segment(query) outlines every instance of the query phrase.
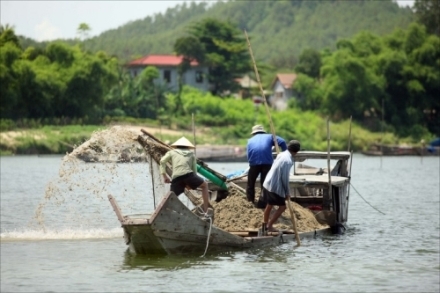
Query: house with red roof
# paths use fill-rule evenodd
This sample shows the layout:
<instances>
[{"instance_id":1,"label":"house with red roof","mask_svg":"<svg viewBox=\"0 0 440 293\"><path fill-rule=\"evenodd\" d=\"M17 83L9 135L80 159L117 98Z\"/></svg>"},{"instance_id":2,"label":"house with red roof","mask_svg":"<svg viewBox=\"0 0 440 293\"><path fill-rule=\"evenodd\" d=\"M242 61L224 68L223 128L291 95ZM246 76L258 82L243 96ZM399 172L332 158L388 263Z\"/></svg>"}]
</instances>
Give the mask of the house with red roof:
<instances>
[{"instance_id":1,"label":"house with red roof","mask_svg":"<svg viewBox=\"0 0 440 293\"><path fill-rule=\"evenodd\" d=\"M298 93L294 92L293 86L297 77L296 73L278 73L274 79L271 85L272 94L269 100L270 105L275 109L280 110L285 110L288 105L288 100L295 97L298 97Z\"/></svg>"},{"instance_id":2,"label":"house with red roof","mask_svg":"<svg viewBox=\"0 0 440 293\"><path fill-rule=\"evenodd\" d=\"M154 83L167 85L170 90L174 91L178 91L178 66L183 62L183 56L169 55L148 55L132 61L125 65L132 77L139 75L146 67L153 66L157 68L159 72L159 76ZM191 67L184 74L182 78L183 84L199 89L203 91L208 91L210 86L207 78L208 74L208 68L200 65L197 61L193 61L190 63Z\"/></svg>"}]
</instances>

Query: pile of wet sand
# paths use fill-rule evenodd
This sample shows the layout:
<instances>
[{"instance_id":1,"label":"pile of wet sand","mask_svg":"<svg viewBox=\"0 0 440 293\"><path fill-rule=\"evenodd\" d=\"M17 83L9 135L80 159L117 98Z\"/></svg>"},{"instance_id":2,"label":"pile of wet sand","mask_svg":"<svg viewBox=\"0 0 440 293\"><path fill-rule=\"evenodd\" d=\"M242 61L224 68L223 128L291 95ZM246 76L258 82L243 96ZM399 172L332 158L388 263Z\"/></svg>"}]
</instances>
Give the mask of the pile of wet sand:
<instances>
[{"instance_id":1,"label":"pile of wet sand","mask_svg":"<svg viewBox=\"0 0 440 293\"><path fill-rule=\"evenodd\" d=\"M229 196L217 203L217 202L212 203L214 210L214 224L215 226L227 231L243 231L252 229L252 230L260 228L263 221L263 209L256 208L251 202L247 201L246 195L231 186ZM322 225L317 221L314 215L310 210L299 205L297 203L291 202L295 214L296 224L298 232L307 232L328 227L329 226ZM275 229L288 230L293 230L289 209L287 208L274 225ZM275 212L276 207L274 207L271 213ZM259 194L258 189L256 194Z\"/></svg>"}]
</instances>

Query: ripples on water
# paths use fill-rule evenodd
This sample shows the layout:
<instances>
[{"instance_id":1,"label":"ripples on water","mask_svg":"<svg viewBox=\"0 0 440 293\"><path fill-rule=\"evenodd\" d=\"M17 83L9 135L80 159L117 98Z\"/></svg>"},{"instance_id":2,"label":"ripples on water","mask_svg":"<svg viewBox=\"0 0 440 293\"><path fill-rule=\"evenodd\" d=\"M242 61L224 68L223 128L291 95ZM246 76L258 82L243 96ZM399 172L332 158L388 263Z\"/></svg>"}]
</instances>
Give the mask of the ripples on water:
<instances>
[{"instance_id":1,"label":"ripples on water","mask_svg":"<svg viewBox=\"0 0 440 293\"><path fill-rule=\"evenodd\" d=\"M115 196L125 214L152 211L152 198L146 191L152 179L147 177L148 168L141 164L119 164L114 172L106 172L111 166L96 164L82 164L79 168L86 166L90 169L69 184L59 181L58 174L61 163L61 157L1 157L1 292L37 291L42 292L114 292L118 291L181 292L416 292L440 292L439 242L440 226L439 222L440 196L439 178L440 158L424 158L422 163L419 157L392 158L384 157L381 166L379 158L355 155L353 163L352 188L350 194L349 227L344 235L303 240L300 248L290 243L271 248L228 252L215 254L208 252L204 259L198 255L172 256L136 256L128 253L122 237L122 230L106 197L109 192ZM34 218L37 206L43 202L48 183L58 184L60 192L43 206L45 231L36 224ZM210 163L210 167L224 174L246 168L245 164L228 164Z\"/></svg>"}]
</instances>

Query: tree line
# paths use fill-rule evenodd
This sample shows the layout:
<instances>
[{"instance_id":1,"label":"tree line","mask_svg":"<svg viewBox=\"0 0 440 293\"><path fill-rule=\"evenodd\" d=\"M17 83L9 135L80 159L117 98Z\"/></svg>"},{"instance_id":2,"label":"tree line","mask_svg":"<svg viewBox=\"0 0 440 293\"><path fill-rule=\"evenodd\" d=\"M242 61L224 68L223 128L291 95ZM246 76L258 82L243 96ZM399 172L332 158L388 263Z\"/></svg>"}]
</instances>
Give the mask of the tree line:
<instances>
[{"instance_id":1,"label":"tree line","mask_svg":"<svg viewBox=\"0 0 440 293\"><path fill-rule=\"evenodd\" d=\"M360 122L374 121L370 128L377 130L384 126L378 117L383 117L386 127L402 136L421 135L428 130L432 133L439 134L438 114L440 106L438 101L440 52L440 43L438 35L430 34L425 25L414 23L405 30L399 29L385 36L378 36L366 31L358 33L354 38L338 40L334 50L303 49L295 66L289 69L297 72L299 76L294 86L298 99L292 99L289 107L331 116L334 120L352 118ZM94 53L84 48L84 43L70 44L55 41L42 48L28 47L24 49L11 27L2 26L0 32L0 94L2 98L0 113L2 119L35 119L67 117L80 118L89 123L98 123L107 117L131 117L167 121L190 114L182 103L183 84L177 93L171 93L167 87L153 82L159 76L156 68L147 68L134 79L126 72L121 61L116 57L101 51ZM174 43L174 50L184 56L185 60L180 69L180 75L192 59L209 66L209 80L214 85L212 93L220 103L234 104L234 100L223 94L236 91L235 78L253 69L241 28L236 25L216 19L208 18L186 27L185 34ZM218 126L228 126L230 122L223 106L218 112L210 110L207 119ZM265 70L270 67L260 61L258 68ZM204 94L200 92L199 103L203 103ZM220 109L218 105L211 105L211 109Z\"/></svg>"},{"instance_id":2,"label":"tree line","mask_svg":"<svg viewBox=\"0 0 440 293\"><path fill-rule=\"evenodd\" d=\"M358 121L372 120L377 125L372 125L373 129L380 130L382 126L379 122L383 119L391 128L390 130L402 136L415 135L426 128L433 133L440 134L439 118L440 104L439 94L440 78L440 37L427 33L424 26L414 23L406 30L398 30L381 38L368 32L361 32L351 39L338 41L334 52L306 50L301 54L299 63L295 68L299 75L294 87L302 98L297 102L298 106L305 110L315 110L331 115L335 118L347 119L351 116Z\"/></svg>"}]
</instances>

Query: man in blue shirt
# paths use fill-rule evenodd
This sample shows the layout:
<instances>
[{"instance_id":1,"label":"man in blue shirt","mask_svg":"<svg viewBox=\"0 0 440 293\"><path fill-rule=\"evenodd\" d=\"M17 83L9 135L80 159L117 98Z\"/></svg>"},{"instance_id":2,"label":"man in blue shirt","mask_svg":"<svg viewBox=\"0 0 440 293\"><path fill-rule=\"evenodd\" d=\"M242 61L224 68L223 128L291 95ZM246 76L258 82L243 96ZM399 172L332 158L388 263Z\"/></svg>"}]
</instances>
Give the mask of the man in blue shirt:
<instances>
[{"instance_id":1,"label":"man in blue shirt","mask_svg":"<svg viewBox=\"0 0 440 293\"><path fill-rule=\"evenodd\" d=\"M263 125L255 125L252 129L252 137L248 140L247 147L247 158L249 163L249 167L247 179L247 185L246 194L248 201L254 203L255 199L255 183L258 176L260 175L260 180L261 188L263 187L263 183L273 163L272 147L275 146L273 136L265 131ZM284 152L287 148L286 141L282 138L277 136L277 143ZM261 196L257 206L264 209L265 205Z\"/></svg>"},{"instance_id":2,"label":"man in blue shirt","mask_svg":"<svg viewBox=\"0 0 440 293\"><path fill-rule=\"evenodd\" d=\"M289 183L290 171L294 163L293 157L300 149L300 142L296 140L293 140L288 143L287 150L279 154L275 160L272 167L267 175L263 185L263 193L267 205L264 211L264 220L263 229L267 229L267 231L274 231L273 225L285 210L286 208L286 200L290 200L290 187ZM271 218L270 217L273 205L278 206L278 208Z\"/></svg>"}]
</instances>

